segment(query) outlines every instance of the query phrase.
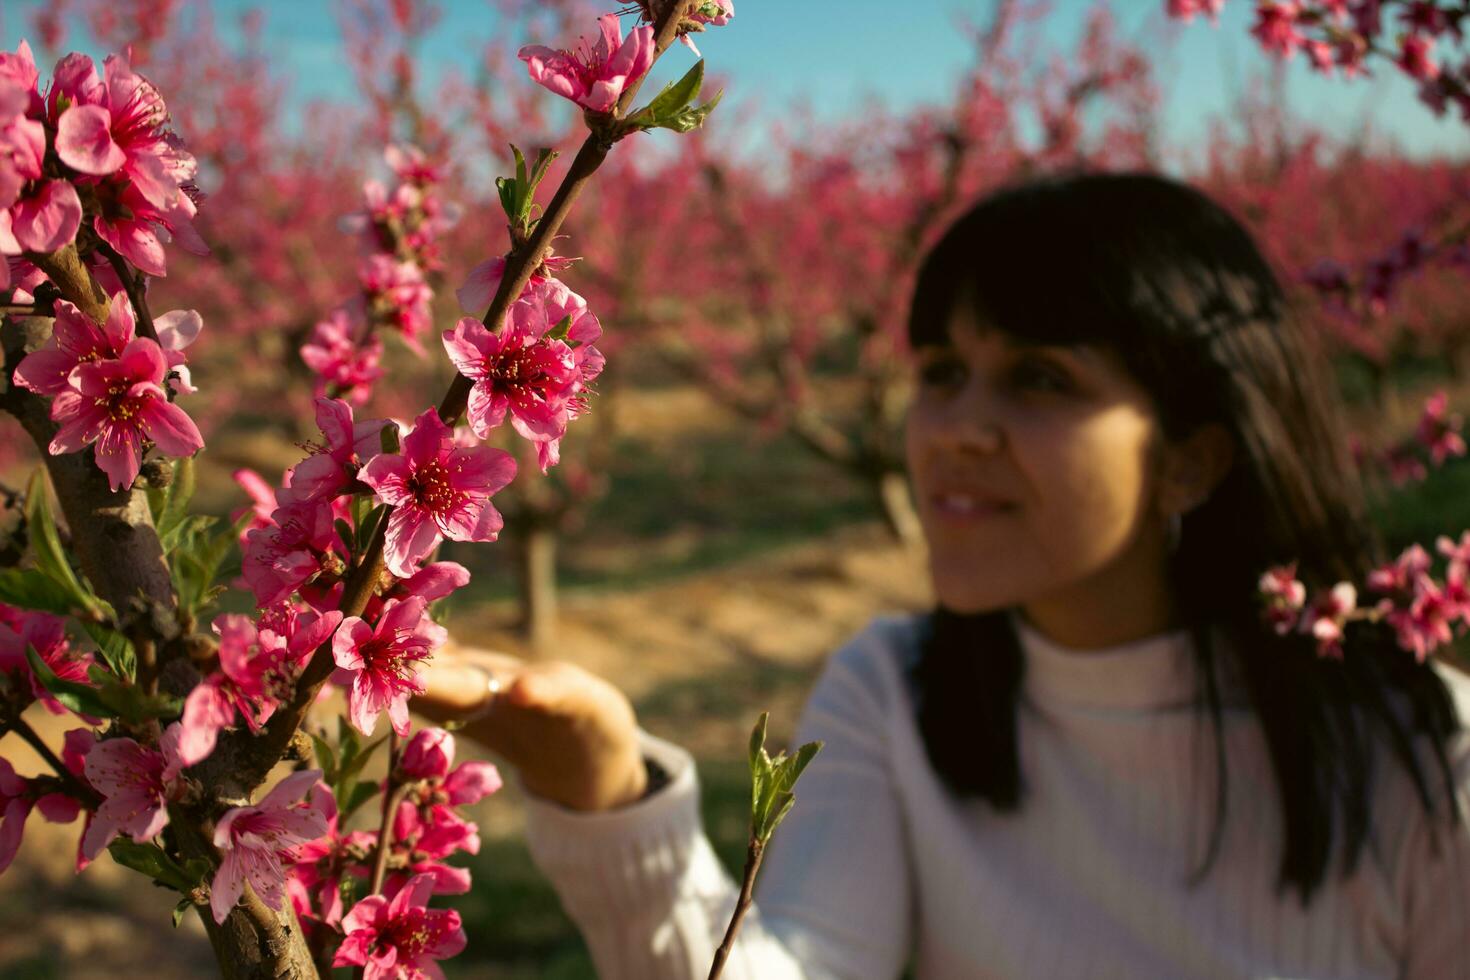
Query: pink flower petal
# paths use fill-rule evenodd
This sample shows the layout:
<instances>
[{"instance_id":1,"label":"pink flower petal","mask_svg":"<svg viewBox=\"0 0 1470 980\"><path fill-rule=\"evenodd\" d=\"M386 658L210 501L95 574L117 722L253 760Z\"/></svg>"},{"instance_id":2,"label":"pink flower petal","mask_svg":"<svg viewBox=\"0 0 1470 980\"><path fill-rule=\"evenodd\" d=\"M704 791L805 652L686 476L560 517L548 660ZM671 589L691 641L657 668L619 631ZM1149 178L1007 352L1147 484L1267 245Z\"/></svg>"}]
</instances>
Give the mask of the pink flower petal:
<instances>
[{"instance_id":1,"label":"pink flower petal","mask_svg":"<svg viewBox=\"0 0 1470 980\"><path fill-rule=\"evenodd\" d=\"M467 585L470 580L470 573L465 567L453 562L437 562L427 566L412 576L399 582L399 588L411 595L417 595L431 601L445 597L454 591Z\"/></svg>"},{"instance_id":2,"label":"pink flower petal","mask_svg":"<svg viewBox=\"0 0 1470 980\"><path fill-rule=\"evenodd\" d=\"M81 173L98 176L109 175L120 169L127 161L127 155L113 139L111 133L112 118L110 112L100 105L74 105L63 112L59 118L55 145L58 155L64 163Z\"/></svg>"},{"instance_id":3,"label":"pink flower petal","mask_svg":"<svg viewBox=\"0 0 1470 980\"><path fill-rule=\"evenodd\" d=\"M408 488L408 481L412 475L412 471L406 459L400 454L379 454L359 471L359 478L375 491L380 501L395 506L413 498Z\"/></svg>"},{"instance_id":4,"label":"pink flower petal","mask_svg":"<svg viewBox=\"0 0 1470 980\"><path fill-rule=\"evenodd\" d=\"M389 517L385 554L387 567L396 576L406 578L414 574L417 564L433 550L440 537L439 530L434 521L416 507L406 506L395 509Z\"/></svg>"},{"instance_id":5,"label":"pink flower petal","mask_svg":"<svg viewBox=\"0 0 1470 980\"><path fill-rule=\"evenodd\" d=\"M243 893L245 875L242 863L244 856L235 850L230 850L225 853L218 870L211 884L211 909L216 923L223 923Z\"/></svg>"},{"instance_id":6,"label":"pink flower petal","mask_svg":"<svg viewBox=\"0 0 1470 980\"><path fill-rule=\"evenodd\" d=\"M192 419L178 406L161 398L151 400L140 417L145 432L163 454L176 457L187 457L202 449L204 444L200 433Z\"/></svg>"},{"instance_id":7,"label":"pink flower petal","mask_svg":"<svg viewBox=\"0 0 1470 980\"><path fill-rule=\"evenodd\" d=\"M173 310L155 318L154 323L159 342L163 349L171 351L182 351L194 342L202 330L202 317L196 310Z\"/></svg>"},{"instance_id":8,"label":"pink flower petal","mask_svg":"<svg viewBox=\"0 0 1470 980\"><path fill-rule=\"evenodd\" d=\"M260 809L280 808L305 796L313 786L321 781L322 771L314 768L293 773L281 780L259 804Z\"/></svg>"},{"instance_id":9,"label":"pink flower petal","mask_svg":"<svg viewBox=\"0 0 1470 980\"><path fill-rule=\"evenodd\" d=\"M444 789L449 794L451 803L458 805L472 804L500 789L503 784L497 767L488 762L473 760L463 763L450 774L444 783Z\"/></svg>"},{"instance_id":10,"label":"pink flower petal","mask_svg":"<svg viewBox=\"0 0 1470 980\"><path fill-rule=\"evenodd\" d=\"M32 801L25 797L19 797L10 800L6 805L4 813L0 818L0 873L8 868L19 848L23 835L24 825L32 807Z\"/></svg>"},{"instance_id":11,"label":"pink flower petal","mask_svg":"<svg viewBox=\"0 0 1470 980\"><path fill-rule=\"evenodd\" d=\"M82 214L81 202L74 187L68 181L53 180L44 182L36 193L18 202L12 209L12 233L23 250L47 253L56 251L74 240L79 227Z\"/></svg>"}]
</instances>

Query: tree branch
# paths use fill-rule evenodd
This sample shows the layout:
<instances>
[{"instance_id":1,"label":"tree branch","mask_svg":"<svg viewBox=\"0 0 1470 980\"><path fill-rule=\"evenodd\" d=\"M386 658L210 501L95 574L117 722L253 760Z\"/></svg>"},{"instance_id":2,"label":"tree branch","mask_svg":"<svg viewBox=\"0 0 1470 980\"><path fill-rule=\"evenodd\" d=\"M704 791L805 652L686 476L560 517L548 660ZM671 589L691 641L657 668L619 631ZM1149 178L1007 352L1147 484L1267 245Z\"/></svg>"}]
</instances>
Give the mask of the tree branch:
<instances>
[{"instance_id":1,"label":"tree branch","mask_svg":"<svg viewBox=\"0 0 1470 980\"><path fill-rule=\"evenodd\" d=\"M59 780L65 785L69 794L81 802L89 809L95 809L102 801L97 793L78 779L55 754L35 730L24 720L17 718L8 726L22 737L54 771Z\"/></svg>"}]
</instances>

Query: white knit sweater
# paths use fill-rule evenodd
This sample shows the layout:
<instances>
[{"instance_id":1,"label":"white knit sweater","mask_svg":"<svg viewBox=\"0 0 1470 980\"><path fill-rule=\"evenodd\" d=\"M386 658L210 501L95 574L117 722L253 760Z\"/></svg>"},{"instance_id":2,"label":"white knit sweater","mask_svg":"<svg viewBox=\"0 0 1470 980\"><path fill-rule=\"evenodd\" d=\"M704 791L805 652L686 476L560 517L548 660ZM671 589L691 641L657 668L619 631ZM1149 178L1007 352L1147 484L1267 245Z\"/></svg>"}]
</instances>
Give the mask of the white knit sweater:
<instances>
[{"instance_id":1,"label":"white knit sweater","mask_svg":"<svg viewBox=\"0 0 1470 980\"><path fill-rule=\"evenodd\" d=\"M1165 634L1103 651L1069 652L1020 624L1026 667L1018 727L1025 797L1019 813L1001 816L981 802L955 802L927 763L903 673L917 651L917 619L879 619L832 658L810 697L797 738L827 743L797 786L797 803L776 837L725 975L730 980L806 978L897 978L910 962L918 978L1380 977L1470 978L1470 830L1427 821L1397 765L1380 765L1373 841L1352 877L1333 875L1307 908L1273 888L1284 834L1261 729L1243 707L1226 707L1229 812L1218 860L1197 886L1188 883L1205 847L1214 810L1212 748L1207 729L1188 705L1193 690L1187 633ZM674 774L669 787L629 808L587 815L533 801L528 823L531 851L581 930L604 980L705 977L737 896L701 829L695 769L686 751L647 735L644 749ZM1470 804L1470 745L1463 739L1452 752L1463 807ZM1463 717L1470 719L1470 680L1446 670Z\"/></svg>"}]
</instances>

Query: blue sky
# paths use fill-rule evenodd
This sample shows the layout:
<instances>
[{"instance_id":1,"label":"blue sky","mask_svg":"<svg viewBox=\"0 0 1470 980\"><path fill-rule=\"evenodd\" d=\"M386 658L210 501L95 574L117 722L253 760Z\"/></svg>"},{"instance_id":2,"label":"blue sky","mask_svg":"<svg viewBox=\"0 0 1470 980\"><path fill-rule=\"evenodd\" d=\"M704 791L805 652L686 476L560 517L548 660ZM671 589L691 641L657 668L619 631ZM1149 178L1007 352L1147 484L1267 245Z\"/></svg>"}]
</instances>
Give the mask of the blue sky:
<instances>
[{"instance_id":1,"label":"blue sky","mask_svg":"<svg viewBox=\"0 0 1470 980\"><path fill-rule=\"evenodd\" d=\"M964 36L955 28L958 15L982 16L990 7L988 0L842 0L738 0L736 18L729 26L709 32L699 40L712 70L728 75L730 100L754 99L773 112L804 96L819 113L837 115L859 108L868 96L878 94L895 107L944 99L970 56ZM1186 144L1204 131L1205 120L1227 112L1235 93L1253 76L1263 76L1269 62L1247 34L1253 3L1231 0L1218 28L1202 22L1186 26L1165 23L1162 0L1111 0L1123 34L1159 54L1155 68L1164 93L1164 131L1169 143ZM1318 78L1299 57L1288 73L1287 94L1293 110L1342 136L1367 129L1415 154L1470 155L1470 127L1450 117L1439 121L1415 99L1412 86L1389 66L1380 67L1378 79L1347 82ZM230 26L241 11L258 6L264 10L266 44L295 82L290 94L297 107L308 98L350 98L354 91L350 74L340 67L339 36L329 0L214 0L220 24ZM495 31L495 18L486 0L445 0L443 17L427 41L425 63L472 71L481 42ZM1058 42L1075 36L1096 0L1055 0L1047 31ZM6 0L0 34L9 49L28 28L28 17L40 0ZM689 54L678 49L669 58L680 71Z\"/></svg>"}]
</instances>

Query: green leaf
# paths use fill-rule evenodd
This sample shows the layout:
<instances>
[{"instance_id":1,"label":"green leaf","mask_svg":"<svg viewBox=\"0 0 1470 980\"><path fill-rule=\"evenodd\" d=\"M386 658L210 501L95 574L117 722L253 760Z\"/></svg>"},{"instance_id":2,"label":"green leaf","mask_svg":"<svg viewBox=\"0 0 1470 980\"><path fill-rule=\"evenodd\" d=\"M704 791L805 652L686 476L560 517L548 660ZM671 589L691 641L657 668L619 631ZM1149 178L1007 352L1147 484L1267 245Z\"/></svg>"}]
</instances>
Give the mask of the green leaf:
<instances>
[{"instance_id":1,"label":"green leaf","mask_svg":"<svg viewBox=\"0 0 1470 980\"><path fill-rule=\"evenodd\" d=\"M105 717L117 716L129 722L136 723L155 718L174 718L182 714L182 699L166 694L148 695L138 687L120 682L116 676L95 664L89 671L90 685L62 679L46 664L32 646L28 645L26 652L27 661L42 686L67 708L82 714Z\"/></svg>"},{"instance_id":2,"label":"green leaf","mask_svg":"<svg viewBox=\"0 0 1470 980\"><path fill-rule=\"evenodd\" d=\"M15 607L66 615L75 608L72 593L37 569L6 568L0 571L0 601Z\"/></svg>"},{"instance_id":3,"label":"green leaf","mask_svg":"<svg viewBox=\"0 0 1470 980\"><path fill-rule=\"evenodd\" d=\"M176 904L172 912L172 921L173 927L177 929L183 917L194 904L193 900L189 897L185 897Z\"/></svg>"},{"instance_id":4,"label":"green leaf","mask_svg":"<svg viewBox=\"0 0 1470 980\"><path fill-rule=\"evenodd\" d=\"M337 766L336 757L331 745L321 736L315 732L309 733L314 745L314 753L319 766L323 772L323 781L330 786L335 782Z\"/></svg>"},{"instance_id":5,"label":"green leaf","mask_svg":"<svg viewBox=\"0 0 1470 980\"><path fill-rule=\"evenodd\" d=\"M227 559L234 558L241 523L215 528L220 522L216 517L196 516L182 521L178 533L182 536L169 558L181 609L197 619L223 590L219 581L227 576L222 571Z\"/></svg>"},{"instance_id":6,"label":"green leaf","mask_svg":"<svg viewBox=\"0 0 1470 980\"><path fill-rule=\"evenodd\" d=\"M350 760L345 760L340 767L338 777L344 788L351 782L355 780L376 751L387 740L386 735L356 752Z\"/></svg>"},{"instance_id":7,"label":"green leaf","mask_svg":"<svg viewBox=\"0 0 1470 980\"><path fill-rule=\"evenodd\" d=\"M399 433L396 425L391 423L380 429L380 450L386 454L396 454L399 450Z\"/></svg>"},{"instance_id":8,"label":"green leaf","mask_svg":"<svg viewBox=\"0 0 1470 980\"><path fill-rule=\"evenodd\" d=\"M166 548L188 515L188 506L194 493L196 483L194 461L192 457L182 457L174 463L174 476L169 486L159 493L162 497L162 507L154 509L155 524L160 540L164 542ZM154 494L150 491L150 504Z\"/></svg>"},{"instance_id":9,"label":"green leaf","mask_svg":"<svg viewBox=\"0 0 1470 980\"><path fill-rule=\"evenodd\" d=\"M557 156L557 152L545 148L538 150L536 161L528 168L525 156L517 146L510 144L515 162L515 175L511 177L497 177L495 183L502 207L512 227L514 233L523 236L528 234L533 224L532 215L536 209L535 194L551 163Z\"/></svg>"},{"instance_id":10,"label":"green leaf","mask_svg":"<svg viewBox=\"0 0 1470 980\"><path fill-rule=\"evenodd\" d=\"M768 713L762 713L751 735L748 751L752 783L751 832L756 839L766 843L794 804L795 797L792 791L799 777L822 747L823 743L816 741L802 745L793 757L787 757L784 751L778 752L773 760L764 746L768 723Z\"/></svg>"},{"instance_id":11,"label":"green leaf","mask_svg":"<svg viewBox=\"0 0 1470 980\"><path fill-rule=\"evenodd\" d=\"M26 657L31 669L44 688L61 704L76 713L97 716L107 716L114 713L110 705L103 699L100 691L92 687L60 678L42 659L32 645L27 644Z\"/></svg>"},{"instance_id":12,"label":"green leaf","mask_svg":"<svg viewBox=\"0 0 1470 980\"><path fill-rule=\"evenodd\" d=\"M177 551L194 551L200 540L206 538L210 529L219 519L205 515L185 515L159 531L159 539L166 553Z\"/></svg>"},{"instance_id":13,"label":"green leaf","mask_svg":"<svg viewBox=\"0 0 1470 980\"><path fill-rule=\"evenodd\" d=\"M516 177L496 177L495 183L505 214L512 224L516 224L519 211L520 186L523 182L525 171L524 157L518 147L511 143L511 147L516 163Z\"/></svg>"},{"instance_id":14,"label":"green leaf","mask_svg":"<svg viewBox=\"0 0 1470 980\"><path fill-rule=\"evenodd\" d=\"M658 124L661 128L665 128L681 133L687 133L702 126L705 120L719 103L723 95L723 89L714 98L700 105L687 107L667 117Z\"/></svg>"},{"instance_id":15,"label":"green leaf","mask_svg":"<svg viewBox=\"0 0 1470 980\"><path fill-rule=\"evenodd\" d=\"M768 724L769 712L762 712L755 727L752 732L749 742L749 765L753 776L757 772L759 759L762 754Z\"/></svg>"},{"instance_id":16,"label":"green leaf","mask_svg":"<svg viewBox=\"0 0 1470 980\"><path fill-rule=\"evenodd\" d=\"M572 321L572 317L569 313L545 333L545 339L566 341Z\"/></svg>"},{"instance_id":17,"label":"green leaf","mask_svg":"<svg viewBox=\"0 0 1470 980\"><path fill-rule=\"evenodd\" d=\"M344 544L350 547L355 538L355 533L352 525L342 518L338 518L334 520L334 528Z\"/></svg>"},{"instance_id":18,"label":"green leaf","mask_svg":"<svg viewBox=\"0 0 1470 980\"><path fill-rule=\"evenodd\" d=\"M358 529L355 553L359 555L366 551L368 545L375 533L380 522L384 519L388 509L388 505L382 504L373 509Z\"/></svg>"},{"instance_id":19,"label":"green leaf","mask_svg":"<svg viewBox=\"0 0 1470 980\"><path fill-rule=\"evenodd\" d=\"M352 496L350 505L353 527L360 530L367 518L371 513L375 505L375 497L370 493L365 495Z\"/></svg>"},{"instance_id":20,"label":"green leaf","mask_svg":"<svg viewBox=\"0 0 1470 980\"><path fill-rule=\"evenodd\" d=\"M515 159L516 167L516 183L523 187L527 182L528 177L525 158L521 150L513 144L510 145Z\"/></svg>"},{"instance_id":21,"label":"green leaf","mask_svg":"<svg viewBox=\"0 0 1470 980\"><path fill-rule=\"evenodd\" d=\"M537 159L532 169L529 182L531 192L529 197L533 199L535 190L546 175L552 162L559 156L558 152L549 148L540 148L538 152ZM530 213L529 206L526 213Z\"/></svg>"},{"instance_id":22,"label":"green leaf","mask_svg":"<svg viewBox=\"0 0 1470 980\"><path fill-rule=\"evenodd\" d=\"M825 744L821 741L814 741L802 745L797 751L797 755L783 765L783 788L788 789L792 788L803 771Z\"/></svg>"},{"instance_id":23,"label":"green leaf","mask_svg":"<svg viewBox=\"0 0 1470 980\"><path fill-rule=\"evenodd\" d=\"M141 843L119 836L107 846L115 862L141 873L165 886L187 894L197 886L198 879L191 880L187 872L182 868L160 848L151 844Z\"/></svg>"},{"instance_id":24,"label":"green leaf","mask_svg":"<svg viewBox=\"0 0 1470 980\"><path fill-rule=\"evenodd\" d=\"M665 121L684 109L698 96L702 86L705 72L705 61L701 59L678 81L665 86L655 98L641 110L633 114L634 118L642 117L646 114L652 126L665 126Z\"/></svg>"},{"instance_id":25,"label":"green leaf","mask_svg":"<svg viewBox=\"0 0 1470 980\"><path fill-rule=\"evenodd\" d=\"M768 842L776 829L794 805L795 801L794 793L780 793L775 799L776 809L769 815L760 839Z\"/></svg>"},{"instance_id":26,"label":"green leaf","mask_svg":"<svg viewBox=\"0 0 1470 980\"><path fill-rule=\"evenodd\" d=\"M346 820L357 810L380 792L380 786L376 781L357 781L347 795L345 802L339 802L339 823Z\"/></svg>"},{"instance_id":27,"label":"green leaf","mask_svg":"<svg viewBox=\"0 0 1470 980\"><path fill-rule=\"evenodd\" d=\"M103 625L82 620L81 627L95 643L102 659L112 673L129 681L134 679L136 671L136 660L133 648L129 640L119 632Z\"/></svg>"},{"instance_id":28,"label":"green leaf","mask_svg":"<svg viewBox=\"0 0 1470 980\"><path fill-rule=\"evenodd\" d=\"M75 606L100 617L107 607L83 586L66 558L52 514L49 494L43 468L38 467L29 483L27 491L27 522L36 568L71 595Z\"/></svg>"}]
</instances>

